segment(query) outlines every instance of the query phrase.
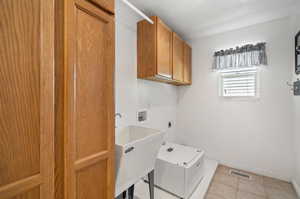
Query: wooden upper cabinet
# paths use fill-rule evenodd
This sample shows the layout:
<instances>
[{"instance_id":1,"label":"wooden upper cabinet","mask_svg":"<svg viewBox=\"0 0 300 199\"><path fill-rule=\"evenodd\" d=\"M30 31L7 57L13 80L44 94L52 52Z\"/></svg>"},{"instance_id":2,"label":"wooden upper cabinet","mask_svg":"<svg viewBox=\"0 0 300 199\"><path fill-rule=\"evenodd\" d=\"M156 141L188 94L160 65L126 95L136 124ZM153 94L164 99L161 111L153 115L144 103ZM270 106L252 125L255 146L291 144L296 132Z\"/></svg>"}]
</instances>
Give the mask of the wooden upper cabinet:
<instances>
[{"instance_id":1,"label":"wooden upper cabinet","mask_svg":"<svg viewBox=\"0 0 300 199\"><path fill-rule=\"evenodd\" d=\"M152 16L151 18L155 24L151 24L145 20L138 22L138 40L137 44L138 52L138 75L137 73L138 78L156 81L164 82L176 85L181 85L188 84L189 81L186 74L189 67L185 68L185 52L184 48L185 42L164 23L161 19L156 16Z\"/></svg>"},{"instance_id":2,"label":"wooden upper cabinet","mask_svg":"<svg viewBox=\"0 0 300 199\"><path fill-rule=\"evenodd\" d=\"M157 24L156 26L157 17L154 16L150 18L155 22L155 24L151 24L149 23L145 20L138 22L137 29L137 60L138 64L137 69L137 74L138 78L147 79L154 78L156 74L156 63L157 53L156 42Z\"/></svg>"},{"instance_id":3,"label":"wooden upper cabinet","mask_svg":"<svg viewBox=\"0 0 300 199\"><path fill-rule=\"evenodd\" d=\"M21 0L1 0L0 5L0 44L0 61L1 65L0 70L0 180L0 199L54 199L54 89L54 0Z\"/></svg>"},{"instance_id":4,"label":"wooden upper cabinet","mask_svg":"<svg viewBox=\"0 0 300 199\"><path fill-rule=\"evenodd\" d=\"M151 24L145 20L139 22L138 26L138 78L154 80L159 81L172 81L172 32L158 17L154 16L150 18L154 21L154 24Z\"/></svg>"},{"instance_id":5,"label":"wooden upper cabinet","mask_svg":"<svg viewBox=\"0 0 300 199\"><path fill-rule=\"evenodd\" d=\"M184 41L175 33L173 33L173 80L180 82L184 82Z\"/></svg>"},{"instance_id":6,"label":"wooden upper cabinet","mask_svg":"<svg viewBox=\"0 0 300 199\"><path fill-rule=\"evenodd\" d=\"M184 83L187 84L191 84L192 82L192 76L191 78L192 72L192 50L190 46L186 43L184 45L184 72L183 70L184 78Z\"/></svg>"},{"instance_id":7,"label":"wooden upper cabinet","mask_svg":"<svg viewBox=\"0 0 300 199\"><path fill-rule=\"evenodd\" d=\"M158 19L157 24L157 75L167 78L171 79L172 77L172 30L165 25L160 19Z\"/></svg>"},{"instance_id":8,"label":"wooden upper cabinet","mask_svg":"<svg viewBox=\"0 0 300 199\"><path fill-rule=\"evenodd\" d=\"M113 0L86 0L91 2L98 6L104 10L113 14L115 12L114 10L115 4L114 6L115 1Z\"/></svg>"}]
</instances>

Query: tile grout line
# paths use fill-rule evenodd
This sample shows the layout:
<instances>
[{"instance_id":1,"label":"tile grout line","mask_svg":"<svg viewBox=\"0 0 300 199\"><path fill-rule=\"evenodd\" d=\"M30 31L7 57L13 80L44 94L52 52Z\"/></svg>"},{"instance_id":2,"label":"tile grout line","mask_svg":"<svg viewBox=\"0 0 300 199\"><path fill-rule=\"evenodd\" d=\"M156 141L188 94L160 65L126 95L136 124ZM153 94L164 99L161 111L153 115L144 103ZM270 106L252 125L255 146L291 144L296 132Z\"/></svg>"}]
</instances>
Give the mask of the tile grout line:
<instances>
[{"instance_id":1,"label":"tile grout line","mask_svg":"<svg viewBox=\"0 0 300 199\"><path fill-rule=\"evenodd\" d=\"M266 199L268 199L268 195L266 191L265 182L264 184L264 180L263 178L262 185L264 190L265 196Z\"/></svg>"},{"instance_id":2,"label":"tile grout line","mask_svg":"<svg viewBox=\"0 0 300 199\"><path fill-rule=\"evenodd\" d=\"M238 199L237 196L238 198L239 186L239 179L237 177L237 186L236 199Z\"/></svg>"},{"instance_id":3,"label":"tile grout line","mask_svg":"<svg viewBox=\"0 0 300 199\"><path fill-rule=\"evenodd\" d=\"M222 175L221 178L216 178L221 180L219 181L213 180L212 182L224 185L224 186L232 188L234 192L236 199L238 199L239 194L237 193L242 192L246 194L250 194L257 197L265 199L270 199L274 198L272 196L273 192L272 191L269 195L268 188L268 182L266 185L266 181L265 176L260 175L253 173L245 172L249 174L252 178L252 180L248 180L237 176L231 175L229 174L231 173L226 172L228 169L228 172L230 168L225 166L225 167L220 170L216 172L215 177L218 173ZM291 194L287 191L285 191L284 186L279 183L282 182L286 182L277 179L271 178L269 179L273 180L279 186L283 186L283 190L281 190L281 192L285 192L287 194ZM254 190L250 189L240 190L241 186L240 186L243 181L247 184L249 183L248 187L249 186L253 186ZM234 183L232 183L233 178L229 179L225 177L228 176L236 178L237 178L237 180L236 184ZM221 198L225 198L223 196L211 192L211 194L218 196ZM234 188L234 184L237 186L235 187ZM222 176L224 177L222 180ZM290 184L292 183L287 183Z\"/></svg>"}]
</instances>

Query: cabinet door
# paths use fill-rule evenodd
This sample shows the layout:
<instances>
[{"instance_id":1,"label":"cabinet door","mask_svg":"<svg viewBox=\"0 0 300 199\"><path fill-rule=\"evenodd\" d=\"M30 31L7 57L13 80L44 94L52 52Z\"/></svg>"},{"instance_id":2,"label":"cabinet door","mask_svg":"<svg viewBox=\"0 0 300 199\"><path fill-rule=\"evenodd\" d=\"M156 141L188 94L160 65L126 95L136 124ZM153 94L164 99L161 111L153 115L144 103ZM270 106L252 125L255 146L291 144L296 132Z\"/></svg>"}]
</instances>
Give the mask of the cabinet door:
<instances>
[{"instance_id":1,"label":"cabinet door","mask_svg":"<svg viewBox=\"0 0 300 199\"><path fill-rule=\"evenodd\" d=\"M66 199L114 199L114 127L114 50L114 18L94 5L84 0L71 0L67 2L67 28L66 33L68 38L67 43L66 68L67 66L66 101L66 149L65 159L66 157L66 191L67 195Z\"/></svg>"},{"instance_id":2,"label":"cabinet door","mask_svg":"<svg viewBox=\"0 0 300 199\"><path fill-rule=\"evenodd\" d=\"M104 9L112 13L114 13L114 2L115 4L114 0L87 0L92 2Z\"/></svg>"},{"instance_id":3,"label":"cabinet door","mask_svg":"<svg viewBox=\"0 0 300 199\"><path fill-rule=\"evenodd\" d=\"M177 34L173 32L173 78L174 80L179 82L183 82L184 78L183 76L184 60L184 42Z\"/></svg>"},{"instance_id":4,"label":"cabinet door","mask_svg":"<svg viewBox=\"0 0 300 199\"><path fill-rule=\"evenodd\" d=\"M0 61L1 65L0 70L0 180L0 199L54 199L54 119L54 58L53 53L54 45L54 2L51 0L1 0L0 3Z\"/></svg>"},{"instance_id":5,"label":"cabinet door","mask_svg":"<svg viewBox=\"0 0 300 199\"><path fill-rule=\"evenodd\" d=\"M192 59L192 50L190 46L189 45L185 43L184 46L184 83L187 84L191 84L191 79L192 61L191 63Z\"/></svg>"},{"instance_id":6,"label":"cabinet door","mask_svg":"<svg viewBox=\"0 0 300 199\"><path fill-rule=\"evenodd\" d=\"M159 18L157 21L157 75L165 77L171 79L172 77L172 32Z\"/></svg>"}]
</instances>

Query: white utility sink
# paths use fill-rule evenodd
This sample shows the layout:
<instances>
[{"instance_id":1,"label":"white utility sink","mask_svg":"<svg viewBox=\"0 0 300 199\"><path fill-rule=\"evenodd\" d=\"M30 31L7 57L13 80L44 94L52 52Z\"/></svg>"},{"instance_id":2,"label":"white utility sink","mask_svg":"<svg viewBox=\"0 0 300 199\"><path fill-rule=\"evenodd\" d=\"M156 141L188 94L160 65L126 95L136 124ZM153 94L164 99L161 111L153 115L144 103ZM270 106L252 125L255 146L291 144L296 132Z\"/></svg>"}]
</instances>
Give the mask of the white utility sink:
<instances>
[{"instance_id":1,"label":"white utility sink","mask_svg":"<svg viewBox=\"0 0 300 199\"><path fill-rule=\"evenodd\" d=\"M154 169L156 159L160 148L163 141L164 133L157 130L142 127L134 126L129 126L119 130L117 128L116 143L116 178L115 195L116 197L132 185L138 182L141 178L145 176Z\"/></svg>"}]
</instances>

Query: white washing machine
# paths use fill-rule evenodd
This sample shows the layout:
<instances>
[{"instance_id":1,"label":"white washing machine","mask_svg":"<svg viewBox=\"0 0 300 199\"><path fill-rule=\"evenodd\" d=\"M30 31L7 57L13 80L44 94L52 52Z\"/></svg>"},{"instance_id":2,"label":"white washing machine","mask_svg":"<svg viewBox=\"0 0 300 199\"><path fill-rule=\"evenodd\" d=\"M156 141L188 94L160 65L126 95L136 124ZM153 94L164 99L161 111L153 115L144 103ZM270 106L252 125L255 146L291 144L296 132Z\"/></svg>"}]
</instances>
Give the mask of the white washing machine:
<instances>
[{"instance_id":1,"label":"white washing machine","mask_svg":"<svg viewBox=\"0 0 300 199\"><path fill-rule=\"evenodd\" d=\"M155 167L155 185L161 188L182 198L187 198L191 195L203 178L204 174L204 151L196 148L181 145L167 142L161 148L159 152Z\"/></svg>"}]
</instances>

